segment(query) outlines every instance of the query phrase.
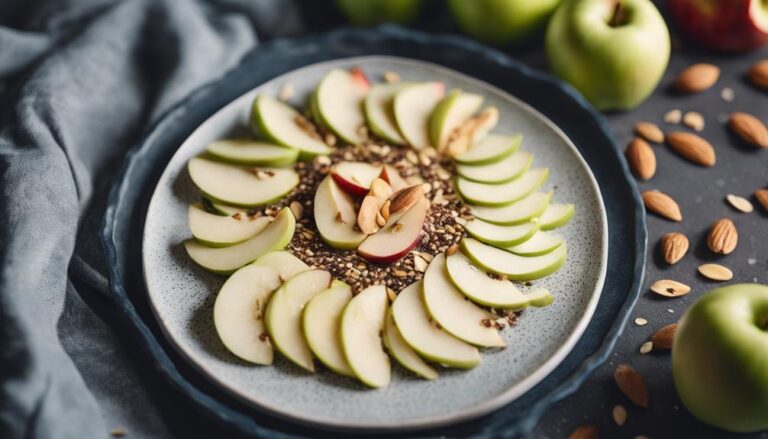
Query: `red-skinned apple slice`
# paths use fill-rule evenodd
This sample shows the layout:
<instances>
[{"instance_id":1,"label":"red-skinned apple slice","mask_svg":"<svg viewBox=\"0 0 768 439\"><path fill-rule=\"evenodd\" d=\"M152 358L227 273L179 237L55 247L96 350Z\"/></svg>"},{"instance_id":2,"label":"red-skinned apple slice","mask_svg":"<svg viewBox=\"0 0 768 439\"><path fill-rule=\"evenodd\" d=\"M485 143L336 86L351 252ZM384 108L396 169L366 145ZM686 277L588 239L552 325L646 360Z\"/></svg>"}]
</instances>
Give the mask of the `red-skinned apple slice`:
<instances>
[{"instance_id":1,"label":"red-skinned apple slice","mask_svg":"<svg viewBox=\"0 0 768 439\"><path fill-rule=\"evenodd\" d=\"M335 248L346 249L355 249L367 236L354 228L357 216L353 200L347 193L343 192L331 177L326 177L317 188L314 200L314 214L316 226L323 240L329 245Z\"/></svg>"},{"instance_id":2,"label":"red-skinned apple slice","mask_svg":"<svg viewBox=\"0 0 768 439\"><path fill-rule=\"evenodd\" d=\"M384 165L381 171L381 174L379 178L381 178L389 184L392 188L393 192L396 192L410 185L403 179L397 170L393 167L389 165Z\"/></svg>"},{"instance_id":3,"label":"red-skinned apple slice","mask_svg":"<svg viewBox=\"0 0 768 439\"><path fill-rule=\"evenodd\" d=\"M393 214L382 229L365 239L358 249L358 253L367 260L374 263L388 264L399 260L418 245L427 210L427 200L423 199L415 204L402 215Z\"/></svg>"},{"instance_id":4,"label":"red-skinned apple slice","mask_svg":"<svg viewBox=\"0 0 768 439\"><path fill-rule=\"evenodd\" d=\"M358 197L363 197L368 193L371 183L382 174L382 167L362 162L342 162L334 166L331 175L340 188L351 195Z\"/></svg>"}]
</instances>

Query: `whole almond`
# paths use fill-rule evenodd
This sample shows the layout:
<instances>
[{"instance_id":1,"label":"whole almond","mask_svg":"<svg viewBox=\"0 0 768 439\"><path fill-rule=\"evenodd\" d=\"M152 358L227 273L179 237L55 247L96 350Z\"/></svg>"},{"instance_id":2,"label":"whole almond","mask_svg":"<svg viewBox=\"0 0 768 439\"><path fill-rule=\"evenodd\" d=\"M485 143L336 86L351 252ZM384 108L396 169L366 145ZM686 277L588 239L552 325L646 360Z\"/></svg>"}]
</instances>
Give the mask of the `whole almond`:
<instances>
[{"instance_id":1,"label":"whole almond","mask_svg":"<svg viewBox=\"0 0 768 439\"><path fill-rule=\"evenodd\" d=\"M754 192L754 195L757 200L766 212L768 212L768 189L759 189Z\"/></svg>"},{"instance_id":2,"label":"whole almond","mask_svg":"<svg viewBox=\"0 0 768 439\"><path fill-rule=\"evenodd\" d=\"M625 407L621 405L615 405L612 410L612 416L615 423L619 426L623 426L626 422L628 414Z\"/></svg>"},{"instance_id":3,"label":"whole almond","mask_svg":"<svg viewBox=\"0 0 768 439\"><path fill-rule=\"evenodd\" d=\"M732 279L733 275L732 271L728 268L722 265L713 263L707 263L699 266L697 270L701 275L710 280L717 281L727 281Z\"/></svg>"},{"instance_id":4,"label":"whole almond","mask_svg":"<svg viewBox=\"0 0 768 439\"><path fill-rule=\"evenodd\" d=\"M567 439L598 439L599 431L597 426L591 425L583 425L578 427L569 434Z\"/></svg>"},{"instance_id":5,"label":"whole almond","mask_svg":"<svg viewBox=\"0 0 768 439\"><path fill-rule=\"evenodd\" d=\"M707 243L708 247L714 252L720 254L730 254L736 247L738 243L738 233L735 225L730 219L724 218L715 222L712 226L709 233Z\"/></svg>"},{"instance_id":6,"label":"whole almond","mask_svg":"<svg viewBox=\"0 0 768 439\"><path fill-rule=\"evenodd\" d=\"M651 338L653 345L654 349L659 350L666 350L671 349L674 337L677 327L677 323L674 323L663 327L656 332Z\"/></svg>"},{"instance_id":7,"label":"whole almond","mask_svg":"<svg viewBox=\"0 0 768 439\"><path fill-rule=\"evenodd\" d=\"M651 190L642 192L643 201L647 210L667 219L678 222L682 221L682 214L678 204L670 196L659 191L649 191Z\"/></svg>"},{"instance_id":8,"label":"whole almond","mask_svg":"<svg viewBox=\"0 0 768 439\"><path fill-rule=\"evenodd\" d=\"M415 204L419 200L424 198L425 194L422 185L418 184L401 189L393 194L390 199L391 203L389 207L389 213L392 214L409 208Z\"/></svg>"},{"instance_id":9,"label":"whole almond","mask_svg":"<svg viewBox=\"0 0 768 439\"><path fill-rule=\"evenodd\" d=\"M661 245L664 258L667 263L671 265L676 263L682 259L686 254L689 248L689 241L687 237L680 233L674 232L672 233L668 233L663 236L661 240Z\"/></svg>"},{"instance_id":10,"label":"whole almond","mask_svg":"<svg viewBox=\"0 0 768 439\"><path fill-rule=\"evenodd\" d=\"M656 158L655 153L648 143L641 139L635 138L628 145L625 152L628 162L634 174L640 179L645 180L652 178L656 170Z\"/></svg>"},{"instance_id":11,"label":"whole almond","mask_svg":"<svg viewBox=\"0 0 768 439\"><path fill-rule=\"evenodd\" d=\"M685 132L675 132L667 134L666 138L667 144L677 153L681 156L694 163L703 166L713 166L716 162L716 154L713 146L708 141L697 135Z\"/></svg>"},{"instance_id":12,"label":"whole almond","mask_svg":"<svg viewBox=\"0 0 768 439\"><path fill-rule=\"evenodd\" d=\"M627 364L621 364L615 369L614 378L619 388L625 396L638 406L643 408L647 408L649 404L648 392L644 381L641 375L633 368Z\"/></svg>"},{"instance_id":13,"label":"whole almond","mask_svg":"<svg viewBox=\"0 0 768 439\"><path fill-rule=\"evenodd\" d=\"M681 72L675 81L675 87L677 91L684 93L697 93L708 89L716 83L720 74L720 68L714 65L703 63L698 63L690 66Z\"/></svg>"},{"instance_id":14,"label":"whole almond","mask_svg":"<svg viewBox=\"0 0 768 439\"><path fill-rule=\"evenodd\" d=\"M728 124L731 130L743 140L751 145L762 148L768 148L768 129L761 120L747 113L739 112L735 112L731 114Z\"/></svg>"},{"instance_id":15,"label":"whole almond","mask_svg":"<svg viewBox=\"0 0 768 439\"><path fill-rule=\"evenodd\" d=\"M635 134L641 137L649 142L658 143L663 143L664 139L664 134L662 130L656 125L649 122L642 121L635 124L634 129Z\"/></svg>"},{"instance_id":16,"label":"whole almond","mask_svg":"<svg viewBox=\"0 0 768 439\"><path fill-rule=\"evenodd\" d=\"M375 196L367 195L363 200L360 209L358 213L357 224L361 232L369 235L374 233L379 230L379 226L377 222L377 217L379 213L378 203Z\"/></svg>"},{"instance_id":17,"label":"whole almond","mask_svg":"<svg viewBox=\"0 0 768 439\"><path fill-rule=\"evenodd\" d=\"M764 89L768 90L768 59L765 59L758 62L752 66L748 72L748 77L753 84Z\"/></svg>"},{"instance_id":18,"label":"whole almond","mask_svg":"<svg viewBox=\"0 0 768 439\"><path fill-rule=\"evenodd\" d=\"M673 280L662 279L655 282L650 286L651 291L659 295L666 297L679 297L687 294L692 290L689 286Z\"/></svg>"}]
</instances>

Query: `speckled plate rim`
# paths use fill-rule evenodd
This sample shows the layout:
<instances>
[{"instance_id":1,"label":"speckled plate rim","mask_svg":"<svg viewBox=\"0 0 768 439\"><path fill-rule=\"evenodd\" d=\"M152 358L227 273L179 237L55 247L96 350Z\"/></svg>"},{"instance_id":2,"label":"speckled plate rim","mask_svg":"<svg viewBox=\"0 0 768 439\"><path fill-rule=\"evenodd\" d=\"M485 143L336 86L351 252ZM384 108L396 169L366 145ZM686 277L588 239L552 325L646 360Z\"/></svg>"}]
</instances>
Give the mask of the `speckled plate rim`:
<instances>
[{"instance_id":1,"label":"speckled plate rim","mask_svg":"<svg viewBox=\"0 0 768 439\"><path fill-rule=\"evenodd\" d=\"M597 340L586 355L579 354L575 363L542 389L536 386L534 400L526 400L524 412L500 413L479 427L469 426L478 435L486 437L512 437L530 432L551 405L574 392L592 372L607 359L624 327L637 300L643 279L646 256L647 236L644 212L637 187L602 115L598 113L573 89L546 74L531 69L500 52L459 37L442 35L429 35L395 26L382 26L376 29L344 29L321 35L292 40L277 40L259 47L256 51L270 57L289 46L301 50L319 44L366 44L373 47L380 41L399 44L446 47L454 47L466 53L477 54L478 58L501 69L506 69L561 94L577 112L592 119L589 124L596 129L600 142L611 146L608 159L618 166L617 175L621 180L616 182L630 203L621 210L622 218L609 218L609 228L618 220L633 251L620 251L628 264L625 273L608 273L610 281L628 285L622 300L615 303L608 301L605 306L615 307L606 323L595 323ZM170 110L151 127L141 142L129 151L119 177L111 190L101 232L102 244L107 258L111 294L126 330L140 340L138 344L154 362L154 366L170 384L202 411L242 434L275 437L303 437L289 426L265 426L242 410L200 388L178 369L147 322L143 320L126 287L130 282L120 271L132 269L128 263L130 247L121 233L132 226L122 219L132 215L132 203L142 203L131 193L143 184L140 180L154 177L141 170L141 162L151 154L147 147L160 138L159 130L173 126L192 104L212 96L213 83L199 89ZM244 65L256 54L244 58ZM232 75L242 64L226 75Z\"/></svg>"},{"instance_id":2,"label":"speckled plate rim","mask_svg":"<svg viewBox=\"0 0 768 439\"><path fill-rule=\"evenodd\" d=\"M454 411L434 416L419 418L394 424L390 421L358 421L350 420L338 422L311 416L300 412L277 408L249 397L238 387L221 379L208 367L207 363L196 358L181 341L177 340L165 321L161 307L156 301L160 292L153 292L151 287L154 283L151 279L146 249L148 240L154 236L144 232L142 239L143 275L151 309L166 339L182 357L219 386L246 404L287 420L317 427L358 432L372 432L414 430L441 427L482 416L514 400L537 384L562 362L582 335L593 315L603 288L607 268L609 233L606 213L600 188L589 166L569 137L548 118L532 107L504 90L455 70L432 63L414 59L393 56L370 55L334 59L306 65L268 80L247 91L212 114L190 134L177 150L185 149L190 140L220 113L240 104L245 96L269 82L278 81L285 75L301 75L306 69L331 68L338 63L364 66L373 61L390 60L392 64L409 65L434 72L436 78L452 77L452 81L464 82L498 95L529 114L555 133L576 156L580 167L585 173L598 201L597 206L602 231L600 253L599 274L583 313L564 342L544 360L534 372L494 397L468 410ZM167 165L157 183L169 178L178 170ZM154 190L147 211L152 212L155 204L160 203L159 194ZM145 232L150 218L148 213L145 217Z\"/></svg>"}]
</instances>

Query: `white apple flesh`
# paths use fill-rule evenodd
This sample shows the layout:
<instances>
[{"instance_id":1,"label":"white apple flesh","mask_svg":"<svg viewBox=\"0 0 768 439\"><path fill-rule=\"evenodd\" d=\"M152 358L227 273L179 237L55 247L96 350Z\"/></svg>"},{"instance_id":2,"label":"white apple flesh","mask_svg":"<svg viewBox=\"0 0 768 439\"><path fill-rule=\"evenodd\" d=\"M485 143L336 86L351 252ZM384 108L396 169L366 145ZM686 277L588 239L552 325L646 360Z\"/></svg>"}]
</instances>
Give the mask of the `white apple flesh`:
<instances>
[{"instance_id":1,"label":"white apple flesh","mask_svg":"<svg viewBox=\"0 0 768 439\"><path fill-rule=\"evenodd\" d=\"M400 259L418 245L427 211L427 201L424 199L419 201L401 215L392 214L385 225L376 233L367 237L358 248L358 253L367 260L374 263L385 264L391 263Z\"/></svg>"},{"instance_id":2,"label":"white apple flesh","mask_svg":"<svg viewBox=\"0 0 768 439\"><path fill-rule=\"evenodd\" d=\"M459 175L465 179L477 182L489 184L499 184L508 182L518 177L529 169L533 160L533 156L530 152L519 151L505 157L494 163L483 165L470 165L458 164L456 168Z\"/></svg>"},{"instance_id":3,"label":"white apple flesh","mask_svg":"<svg viewBox=\"0 0 768 439\"><path fill-rule=\"evenodd\" d=\"M362 162L341 162L334 166L331 171L331 175L340 188L351 195L361 198L367 194L373 181L381 175L382 171L382 167Z\"/></svg>"},{"instance_id":4,"label":"white apple flesh","mask_svg":"<svg viewBox=\"0 0 768 439\"><path fill-rule=\"evenodd\" d=\"M264 95L258 95L254 101L251 116L251 129L257 134L261 134L265 137L283 146L299 150L299 157L303 159L310 159L318 155L328 155L332 149L318 138L305 131L296 121L303 116L290 106L270 96Z\"/></svg>"},{"instance_id":5,"label":"white apple flesh","mask_svg":"<svg viewBox=\"0 0 768 439\"><path fill-rule=\"evenodd\" d=\"M310 349L318 359L330 369L337 373L348 376L354 375L344 355L340 338L340 326L342 312L353 296L351 287L343 282L334 280L329 288L315 295L305 306L302 318L302 328L305 338Z\"/></svg>"},{"instance_id":6,"label":"white apple flesh","mask_svg":"<svg viewBox=\"0 0 768 439\"><path fill-rule=\"evenodd\" d=\"M411 147L418 150L432 146L429 137L429 120L433 110L445 93L445 85L441 82L427 82L407 86L396 94L394 100L394 112L398 127L401 133Z\"/></svg>"},{"instance_id":7,"label":"white apple flesh","mask_svg":"<svg viewBox=\"0 0 768 439\"><path fill-rule=\"evenodd\" d=\"M464 93L459 90L453 90L436 105L430 117L430 142L438 151L442 151L447 147L448 139L452 132L460 126L475 113L476 113L482 104L484 97L481 95L470 93Z\"/></svg>"},{"instance_id":8,"label":"white apple flesh","mask_svg":"<svg viewBox=\"0 0 768 439\"><path fill-rule=\"evenodd\" d=\"M551 252L565 243L564 238L542 231L537 231L531 238L520 244L506 247L503 249L509 252L517 254L521 256L537 256L546 254Z\"/></svg>"},{"instance_id":9,"label":"white apple flesh","mask_svg":"<svg viewBox=\"0 0 768 439\"><path fill-rule=\"evenodd\" d=\"M493 245L497 247L507 247L523 243L533 236L539 230L539 226L537 222L529 222L518 225L505 226L489 223L476 218L466 222L465 229L469 235L485 243Z\"/></svg>"},{"instance_id":10,"label":"white apple flesh","mask_svg":"<svg viewBox=\"0 0 768 439\"><path fill-rule=\"evenodd\" d=\"M398 83L396 84L377 84L373 86L365 99L364 108L366 119L368 126L374 134L391 144L396 145L404 145L407 143L400 133L395 120L393 102L395 94L409 84Z\"/></svg>"},{"instance_id":11,"label":"white apple flesh","mask_svg":"<svg viewBox=\"0 0 768 439\"><path fill-rule=\"evenodd\" d=\"M519 224L530 221L539 216L545 211L549 204L553 195L552 191L548 192L534 192L522 199L514 203L504 206L499 207L471 206L471 211L474 217L478 218L490 223L502 225L512 225Z\"/></svg>"},{"instance_id":12,"label":"white apple flesh","mask_svg":"<svg viewBox=\"0 0 768 439\"><path fill-rule=\"evenodd\" d=\"M487 245L470 238L464 238L460 245L463 252L472 262L476 266L493 273L506 276L509 280L522 281L535 280L546 276L558 270L564 264L567 253L566 245L562 245L550 253L540 256L533 256L529 257L517 255L495 247Z\"/></svg>"},{"instance_id":13,"label":"white apple flesh","mask_svg":"<svg viewBox=\"0 0 768 439\"><path fill-rule=\"evenodd\" d=\"M381 174L379 178L381 178L389 184L392 188L393 192L396 192L410 185L407 182L399 173L395 168L390 165L384 165L382 168Z\"/></svg>"},{"instance_id":14,"label":"white apple flesh","mask_svg":"<svg viewBox=\"0 0 768 439\"><path fill-rule=\"evenodd\" d=\"M355 228L357 215L355 211L354 202L349 195L340 189L331 176L327 176L317 188L314 200L314 217L316 226L324 242L335 248L344 249L356 249L367 236Z\"/></svg>"},{"instance_id":15,"label":"white apple flesh","mask_svg":"<svg viewBox=\"0 0 768 439\"><path fill-rule=\"evenodd\" d=\"M269 252L261 256L253 262L254 265L265 266L270 268L277 272L280 278L283 282L291 278L297 274L304 271L308 271L310 267L298 258L287 251L281 250Z\"/></svg>"},{"instance_id":16,"label":"white apple flesh","mask_svg":"<svg viewBox=\"0 0 768 439\"><path fill-rule=\"evenodd\" d=\"M210 143L206 149L207 153L221 160L245 165L278 167L292 164L298 159L298 150L263 142L247 139L225 139Z\"/></svg>"},{"instance_id":17,"label":"white apple flesh","mask_svg":"<svg viewBox=\"0 0 768 439\"><path fill-rule=\"evenodd\" d=\"M499 161L518 150L522 142L522 135L518 134L509 136L505 135L489 134L479 142L473 145L465 152L456 157L456 161L462 164L477 166L491 164Z\"/></svg>"},{"instance_id":18,"label":"white apple flesh","mask_svg":"<svg viewBox=\"0 0 768 439\"><path fill-rule=\"evenodd\" d=\"M572 204L550 204L541 215L539 218L541 229L545 231L555 229L568 223L572 218L575 212L575 206Z\"/></svg>"},{"instance_id":19,"label":"white apple flesh","mask_svg":"<svg viewBox=\"0 0 768 439\"><path fill-rule=\"evenodd\" d=\"M548 178L549 172L548 168L536 168L526 172L519 177L506 183L498 184L490 184L474 182L460 177L456 179L456 188L463 199L472 204L494 207L502 206L511 204L524 198L532 192L539 188Z\"/></svg>"},{"instance_id":20,"label":"white apple flesh","mask_svg":"<svg viewBox=\"0 0 768 439\"><path fill-rule=\"evenodd\" d=\"M373 285L362 291L351 300L344 309L341 319L341 343L346 359L355 375L362 382L370 387L377 388L387 386L391 378L391 366L390 361L383 348L381 336L384 328L389 302L386 286L381 285Z\"/></svg>"},{"instance_id":21,"label":"white apple flesh","mask_svg":"<svg viewBox=\"0 0 768 439\"><path fill-rule=\"evenodd\" d=\"M190 230L195 239L206 245L213 247L224 247L238 243L253 237L267 227L271 221L271 217L265 217L249 216L245 213L236 212L233 217L213 214L206 211L200 205L194 204L189 206L188 213L188 222Z\"/></svg>"},{"instance_id":22,"label":"white apple flesh","mask_svg":"<svg viewBox=\"0 0 768 439\"><path fill-rule=\"evenodd\" d=\"M394 320L391 309L387 316L384 332L384 343L390 353L396 360L399 364L408 370L426 379L432 380L438 378L438 373L431 367L410 347L402 336Z\"/></svg>"},{"instance_id":23,"label":"white apple flesh","mask_svg":"<svg viewBox=\"0 0 768 439\"><path fill-rule=\"evenodd\" d=\"M363 143L366 139L361 133L360 128L365 125L365 119L362 107L364 99L370 88L370 84L359 69L352 72L340 69L333 69L325 75L318 85L316 93L316 99L317 109L324 125L330 128L333 132L347 143L354 145Z\"/></svg>"}]
</instances>

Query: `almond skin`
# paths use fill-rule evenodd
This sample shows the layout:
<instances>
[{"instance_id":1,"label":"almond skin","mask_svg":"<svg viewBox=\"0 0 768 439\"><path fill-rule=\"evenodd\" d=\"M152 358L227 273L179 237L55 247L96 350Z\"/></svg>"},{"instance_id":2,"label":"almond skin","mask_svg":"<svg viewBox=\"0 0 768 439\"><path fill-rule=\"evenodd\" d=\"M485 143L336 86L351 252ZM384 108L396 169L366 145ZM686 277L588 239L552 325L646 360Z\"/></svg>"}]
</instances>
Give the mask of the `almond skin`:
<instances>
[{"instance_id":1,"label":"almond skin","mask_svg":"<svg viewBox=\"0 0 768 439\"><path fill-rule=\"evenodd\" d=\"M752 66L748 72L748 78L754 85L762 88L768 90L768 59L766 59L758 62Z\"/></svg>"},{"instance_id":2,"label":"almond skin","mask_svg":"<svg viewBox=\"0 0 768 439\"><path fill-rule=\"evenodd\" d=\"M597 426L591 425L583 425L578 427L569 434L567 439L598 439L599 430Z\"/></svg>"},{"instance_id":3,"label":"almond skin","mask_svg":"<svg viewBox=\"0 0 768 439\"><path fill-rule=\"evenodd\" d=\"M652 343L655 350L666 350L671 349L673 342L674 337L678 324L674 323L663 327L656 332L651 338Z\"/></svg>"},{"instance_id":4,"label":"almond skin","mask_svg":"<svg viewBox=\"0 0 768 439\"><path fill-rule=\"evenodd\" d=\"M670 196L659 191L644 191L642 194L643 201L647 210L672 221L679 222L682 220L682 214L679 205Z\"/></svg>"},{"instance_id":5,"label":"almond skin","mask_svg":"<svg viewBox=\"0 0 768 439\"><path fill-rule=\"evenodd\" d=\"M641 137L645 140L649 142L658 143L664 143L664 134L662 130L656 125L652 123L642 121L635 124L634 129L635 134Z\"/></svg>"},{"instance_id":6,"label":"almond skin","mask_svg":"<svg viewBox=\"0 0 768 439\"><path fill-rule=\"evenodd\" d=\"M662 238L661 243L663 255L666 262L671 265L675 264L685 256L689 248L689 241L687 237L680 233L673 232L665 234Z\"/></svg>"},{"instance_id":7,"label":"almond skin","mask_svg":"<svg viewBox=\"0 0 768 439\"><path fill-rule=\"evenodd\" d=\"M645 141L636 137L628 144L625 153L627 160L634 174L639 178L643 180L648 180L654 176L656 169L656 158L655 153L650 145Z\"/></svg>"},{"instance_id":8,"label":"almond skin","mask_svg":"<svg viewBox=\"0 0 768 439\"><path fill-rule=\"evenodd\" d=\"M768 130L761 120L747 113L739 112L735 112L731 114L728 124L730 129L739 137L748 144L761 148L768 148Z\"/></svg>"},{"instance_id":9,"label":"almond skin","mask_svg":"<svg viewBox=\"0 0 768 439\"><path fill-rule=\"evenodd\" d=\"M690 66L680 73L675 82L675 89L682 93L697 93L711 88L717 81L720 75L720 68L714 65L703 63L699 63Z\"/></svg>"},{"instance_id":10,"label":"almond skin","mask_svg":"<svg viewBox=\"0 0 768 439\"><path fill-rule=\"evenodd\" d=\"M708 246L713 252L724 255L729 254L734 251L738 243L738 233L734 223L730 219L724 218L715 222L712 226L709 233L707 243Z\"/></svg>"},{"instance_id":11,"label":"almond skin","mask_svg":"<svg viewBox=\"0 0 768 439\"><path fill-rule=\"evenodd\" d=\"M621 364L615 369L614 378L619 388L623 394L639 407L646 408L649 406L649 398L647 389L643 377L633 368L627 364Z\"/></svg>"},{"instance_id":12,"label":"almond skin","mask_svg":"<svg viewBox=\"0 0 768 439\"><path fill-rule=\"evenodd\" d=\"M716 154L713 146L708 141L697 135L685 132L675 132L667 134L666 138L667 144L677 153L684 158L696 164L707 167L713 166L716 162Z\"/></svg>"},{"instance_id":13,"label":"almond skin","mask_svg":"<svg viewBox=\"0 0 768 439\"><path fill-rule=\"evenodd\" d=\"M768 212L768 189L759 189L754 192L754 195L757 200L766 212Z\"/></svg>"},{"instance_id":14,"label":"almond skin","mask_svg":"<svg viewBox=\"0 0 768 439\"><path fill-rule=\"evenodd\" d=\"M404 188L394 193L390 199L391 203L388 210L390 214L405 210L413 206L416 202L425 197L424 189L421 184L414 185Z\"/></svg>"}]
</instances>

